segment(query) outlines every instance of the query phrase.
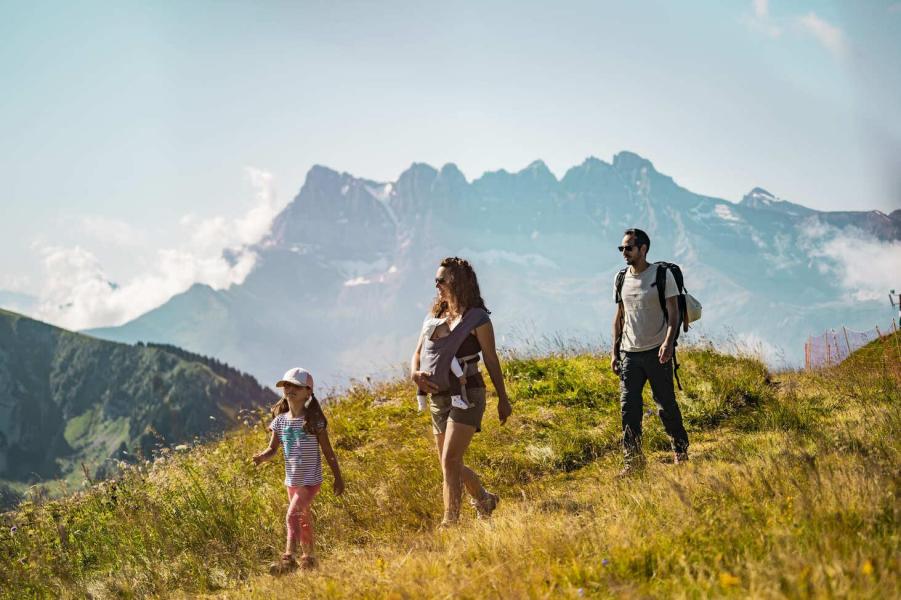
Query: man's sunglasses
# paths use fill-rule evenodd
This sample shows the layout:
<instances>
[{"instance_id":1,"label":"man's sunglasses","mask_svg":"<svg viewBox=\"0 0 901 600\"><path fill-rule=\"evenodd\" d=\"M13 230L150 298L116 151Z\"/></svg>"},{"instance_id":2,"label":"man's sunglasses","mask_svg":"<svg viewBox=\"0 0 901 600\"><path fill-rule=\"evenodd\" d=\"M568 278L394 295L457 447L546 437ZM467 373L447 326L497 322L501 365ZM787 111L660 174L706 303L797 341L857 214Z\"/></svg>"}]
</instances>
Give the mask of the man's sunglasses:
<instances>
[{"instance_id":1,"label":"man's sunglasses","mask_svg":"<svg viewBox=\"0 0 901 600\"><path fill-rule=\"evenodd\" d=\"M623 246L619 246L617 247L619 252L622 253L625 249L625 251L630 252L634 249L638 249L638 246L632 245L627 245Z\"/></svg>"}]
</instances>

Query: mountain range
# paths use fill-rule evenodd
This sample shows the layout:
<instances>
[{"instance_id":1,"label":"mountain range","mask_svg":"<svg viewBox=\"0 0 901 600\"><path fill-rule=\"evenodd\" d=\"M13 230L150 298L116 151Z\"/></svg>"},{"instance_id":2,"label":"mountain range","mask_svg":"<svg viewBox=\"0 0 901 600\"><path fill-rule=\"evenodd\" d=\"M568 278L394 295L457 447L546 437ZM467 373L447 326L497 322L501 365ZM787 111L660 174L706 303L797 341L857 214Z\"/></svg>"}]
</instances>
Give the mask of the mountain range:
<instances>
[{"instance_id":1,"label":"mountain range","mask_svg":"<svg viewBox=\"0 0 901 600\"><path fill-rule=\"evenodd\" d=\"M122 342L163 342L222 359L270 383L295 364L313 369L326 384L340 385L352 378L398 372L412 353L421 322L434 295L432 277L441 257L455 255L468 258L475 266L502 347L526 347L548 337L577 337L586 342L608 339L613 310L613 278L624 263L616 248L626 227L641 227L652 237L649 259L681 263L688 288L704 304L704 316L691 339L702 337L749 344L764 353L771 362L800 363L805 337L828 327L870 328L877 323L888 323L892 314L882 296L851 277L860 245L889 245L901 240L901 209L888 214L877 211L821 212L781 199L761 188L754 188L738 203L690 192L636 153L620 152L610 163L591 157L558 178L539 160L518 172L494 171L470 182L453 163L438 169L416 162L394 182L376 182L316 165L309 171L300 192L274 220L268 234L251 249L258 259L244 282L219 291L200 283L123 326L89 330L90 335Z\"/></svg>"}]
</instances>

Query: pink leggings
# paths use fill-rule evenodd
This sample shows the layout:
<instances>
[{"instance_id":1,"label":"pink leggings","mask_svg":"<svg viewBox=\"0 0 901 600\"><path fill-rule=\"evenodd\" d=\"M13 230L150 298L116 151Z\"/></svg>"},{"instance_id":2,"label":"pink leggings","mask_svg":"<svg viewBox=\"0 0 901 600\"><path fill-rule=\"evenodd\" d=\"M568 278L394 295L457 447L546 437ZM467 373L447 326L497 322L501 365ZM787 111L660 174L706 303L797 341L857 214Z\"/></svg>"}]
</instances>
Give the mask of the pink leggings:
<instances>
[{"instance_id":1,"label":"pink leggings","mask_svg":"<svg viewBox=\"0 0 901 600\"><path fill-rule=\"evenodd\" d=\"M310 509L313 499L320 489L321 484L309 486L287 486L289 501L286 518L288 540L289 544L298 540L304 545L313 545L313 533L311 520Z\"/></svg>"}]
</instances>

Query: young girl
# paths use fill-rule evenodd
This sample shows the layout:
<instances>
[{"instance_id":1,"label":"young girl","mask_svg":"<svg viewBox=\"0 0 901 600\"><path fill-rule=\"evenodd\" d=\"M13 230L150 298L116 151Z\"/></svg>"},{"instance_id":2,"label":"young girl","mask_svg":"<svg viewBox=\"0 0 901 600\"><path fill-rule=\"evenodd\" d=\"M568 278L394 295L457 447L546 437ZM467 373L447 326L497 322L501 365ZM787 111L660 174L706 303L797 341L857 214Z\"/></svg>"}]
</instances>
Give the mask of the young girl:
<instances>
[{"instance_id":1,"label":"young girl","mask_svg":"<svg viewBox=\"0 0 901 600\"><path fill-rule=\"evenodd\" d=\"M316 565L313 555L313 534L310 516L310 506L323 481L320 447L334 475L334 494L341 495L345 487L337 459L331 446L326 428L327 422L320 405L313 393L313 378L309 372L301 368L295 368L288 371L276 385L284 389L284 397L271 408L274 416L269 428L272 432L268 449L253 456L254 463L258 465L274 456L280 444L283 449L285 460L285 484L287 488L289 503L286 516L287 534L286 550L279 563L273 563L270 568L272 575L288 572L298 567L310 568ZM295 558L298 540L301 546L302 554L299 566Z\"/></svg>"}]
</instances>

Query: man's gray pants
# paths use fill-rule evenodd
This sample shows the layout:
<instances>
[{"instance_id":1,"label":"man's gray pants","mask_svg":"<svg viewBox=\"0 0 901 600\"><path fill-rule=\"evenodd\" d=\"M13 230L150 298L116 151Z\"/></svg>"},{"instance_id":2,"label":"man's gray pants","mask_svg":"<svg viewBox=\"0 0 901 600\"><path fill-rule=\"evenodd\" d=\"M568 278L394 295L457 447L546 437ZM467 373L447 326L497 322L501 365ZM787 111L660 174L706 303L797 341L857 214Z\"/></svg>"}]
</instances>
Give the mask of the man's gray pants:
<instances>
[{"instance_id":1,"label":"man's gray pants","mask_svg":"<svg viewBox=\"0 0 901 600\"><path fill-rule=\"evenodd\" d=\"M640 452L643 410L642 392L645 384L649 380L657 408L657 412L671 441L673 451L679 453L687 451L689 444L687 433L683 425L681 412L676 402L673 380L673 360L661 365L658 357L659 347L650 350L639 352L621 352L620 368L621 411L623 434L623 449L627 457L633 456Z\"/></svg>"}]
</instances>

